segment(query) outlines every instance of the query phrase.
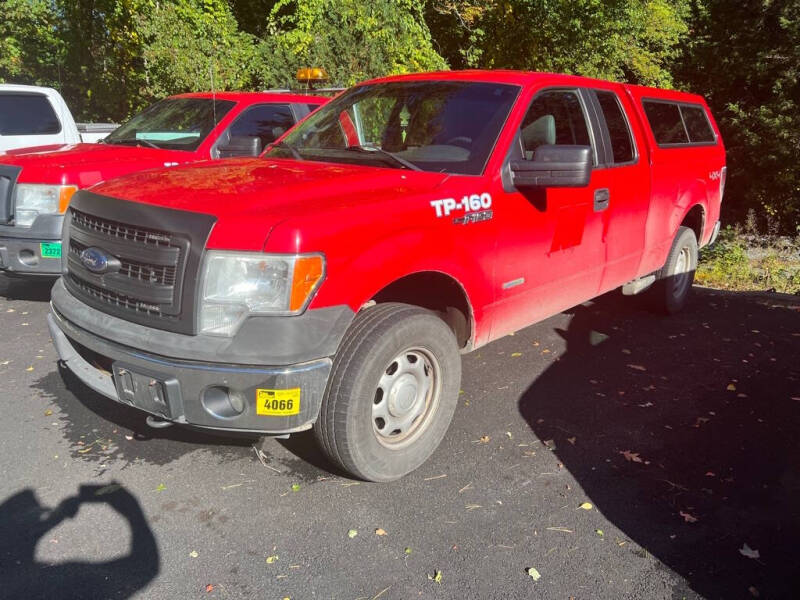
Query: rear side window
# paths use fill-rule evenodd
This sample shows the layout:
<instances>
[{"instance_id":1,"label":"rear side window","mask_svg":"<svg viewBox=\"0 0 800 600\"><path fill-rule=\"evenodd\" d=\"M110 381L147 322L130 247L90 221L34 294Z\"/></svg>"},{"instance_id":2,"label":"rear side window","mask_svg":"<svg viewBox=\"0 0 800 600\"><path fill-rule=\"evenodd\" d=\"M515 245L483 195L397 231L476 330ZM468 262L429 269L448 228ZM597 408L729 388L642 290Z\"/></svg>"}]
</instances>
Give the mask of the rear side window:
<instances>
[{"instance_id":1,"label":"rear side window","mask_svg":"<svg viewBox=\"0 0 800 600\"><path fill-rule=\"evenodd\" d=\"M673 103L659 102L650 102L646 101L642 103L651 128L651 129L658 144L689 144L689 139L685 129L678 105Z\"/></svg>"},{"instance_id":2,"label":"rear side window","mask_svg":"<svg viewBox=\"0 0 800 600\"><path fill-rule=\"evenodd\" d=\"M267 104L250 107L231 124L230 133L231 137L238 136L257 137L261 138L261 147L264 148L274 141L294 125L294 117L288 105Z\"/></svg>"},{"instance_id":3,"label":"rear side window","mask_svg":"<svg viewBox=\"0 0 800 600\"><path fill-rule=\"evenodd\" d=\"M533 158L536 148L542 145L581 145L592 146L585 115L577 93L571 90L552 90L543 92L536 96L532 102L524 119L520 131L525 158L529 160Z\"/></svg>"},{"instance_id":4,"label":"rear side window","mask_svg":"<svg viewBox=\"0 0 800 600\"><path fill-rule=\"evenodd\" d=\"M643 106L656 141L660 145L712 144L716 142L716 138L703 107L698 105L680 104L671 102L651 101L643 101Z\"/></svg>"},{"instance_id":5,"label":"rear side window","mask_svg":"<svg viewBox=\"0 0 800 600\"><path fill-rule=\"evenodd\" d=\"M704 109L699 106L680 105L680 108L691 143L714 143L716 139Z\"/></svg>"},{"instance_id":6,"label":"rear side window","mask_svg":"<svg viewBox=\"0 0 800 600\"><path fill-rule=\"evenodd\" d=\"M0 135L49 135L61 133L61 124L54 111L52 106L46 96L40 94L20 93L0 93Z\"/></svg>"},{"instance_id":7,"label":"rear side window","mask_svg":"<svg viewBox=\"0 0 800 600\"><path fill-rule=\"evenodd\" d=\"M604 116L610 136L614 164L631 162L634 158L634 149L630 129L619 102L615 93L607 91L595 91L596 95Z\"/></svg>"},{"instance_id":8,"label":"rear side window","mask_svg":"<svg viewBox=\"0 0 800 600\"><path fill-rule=\"evenodd\" d=\"M307 107L310 113L317 109L320 105L321 104L315 104L310 103L306 105L308 106Z\"/></svg>"}]
</instances>

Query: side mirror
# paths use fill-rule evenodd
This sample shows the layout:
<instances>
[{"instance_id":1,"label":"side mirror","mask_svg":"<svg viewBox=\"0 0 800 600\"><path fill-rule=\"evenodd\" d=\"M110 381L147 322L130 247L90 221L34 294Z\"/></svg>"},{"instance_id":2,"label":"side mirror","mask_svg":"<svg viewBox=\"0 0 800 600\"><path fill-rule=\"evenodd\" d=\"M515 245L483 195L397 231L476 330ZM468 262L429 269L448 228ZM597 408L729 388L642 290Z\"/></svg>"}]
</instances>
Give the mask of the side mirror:
<instances>
[{"instance_id":1,"label":"side mirror","mask_svg":"<svg viewBox=\"0 0 800 600\"><path fill-rule=\"evenodd\" d=\"M590 181L592 168L592 154L590 146L566 145L542 145L536 149L533 160L512 161L510 165L514 186L520 189L555 187L587 187Z\"/></svg>"},{"instance_id":2,"label":"side mirror","mask_svg":"<svg viewBox=\"0 0 800 600\"><path fill-rule=\"evenodd\" d=\"M260 136L231 136L227 143L219 146L217 150L220 158L242 157L247 156L256 157L260 155L262 147Z\"/></svg>"}]
</instances>

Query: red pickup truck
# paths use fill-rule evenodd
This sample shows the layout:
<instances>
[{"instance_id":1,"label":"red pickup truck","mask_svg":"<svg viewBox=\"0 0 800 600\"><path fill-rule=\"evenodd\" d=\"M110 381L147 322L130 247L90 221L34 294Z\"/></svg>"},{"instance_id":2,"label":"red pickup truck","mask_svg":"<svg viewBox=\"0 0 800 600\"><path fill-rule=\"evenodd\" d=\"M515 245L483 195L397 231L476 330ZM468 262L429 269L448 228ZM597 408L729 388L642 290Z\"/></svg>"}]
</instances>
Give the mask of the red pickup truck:
<instances>
[{"instance_id":1,"label":"red pickup truck","mask_svg":"<svg viewBox=\"0 0 800 600\"><path fill-rule=\"evenodd\" d=\"M332 100L275 143L262 157L132 174L75 194L65 223L63 276L53 289L49 328L62 361L86 384L110 398L146 411L151 426L179 425L280 435L312 429L331 462L361 478L382 482L398 478L424 463L443 438L457 404L463 353L619 286L628 294L646 290L664 312L680 310L691 287L698 249L716 235L726 172L723 143L705 101L700 96L577 77L537 73L468 71L399 76L362 83Z\"/></svg>"},{"instance_id":2,"label":"red pickup truck","mask_svg":"<svg viewBox=\"0 0 800 600\"><path fill-rule=\"evenodd\" d=\"M185 94L167 98L152 105L96 144L75 144L32 147L0 153L0 270L8 275L43 275L52 277L60 275L61 233L64 211L75 191L114 177L147 169L169 167L205 160L257 155L297 122L328 99L324 97L277 93L218 92Z\"/></svg>"}]
</instances>

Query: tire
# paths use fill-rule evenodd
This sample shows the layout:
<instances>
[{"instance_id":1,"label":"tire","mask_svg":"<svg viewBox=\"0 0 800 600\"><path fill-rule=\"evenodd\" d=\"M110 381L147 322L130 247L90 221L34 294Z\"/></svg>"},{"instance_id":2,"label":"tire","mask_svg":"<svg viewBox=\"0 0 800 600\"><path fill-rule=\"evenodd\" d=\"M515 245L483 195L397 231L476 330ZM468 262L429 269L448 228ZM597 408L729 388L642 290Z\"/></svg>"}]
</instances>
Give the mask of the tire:
<instances>
[{"instance_id":1,"label":"tire","mask_svg":"<svg viewBox=\"0 0 800 600\"><path fill-rule=\"evenodd\" d=\"M456 406L461 376L461 362L456 339L451 329L433 312L406 304L386 303L365 310L358 314L346 333L335 357L319 416L314 426L315 435L322 450L334 464L356 477L369 481L384 482L398 479L422 465L436 449L446 433Z\"/></svg>"},{"instance_id":2,"label":"tire","mask_svg":"<svg viewBox=\"0 0 800 600\"><path fill-rule=\"evenodd\" d=\"M657 274L655 283L650 291L650 297L652 308L658 312L670 315L679 312L686 303L693 283L698 257L698 244L694 231L687 227L680 226L678 230L664 266Z\"/></svg>"}]
</instances>

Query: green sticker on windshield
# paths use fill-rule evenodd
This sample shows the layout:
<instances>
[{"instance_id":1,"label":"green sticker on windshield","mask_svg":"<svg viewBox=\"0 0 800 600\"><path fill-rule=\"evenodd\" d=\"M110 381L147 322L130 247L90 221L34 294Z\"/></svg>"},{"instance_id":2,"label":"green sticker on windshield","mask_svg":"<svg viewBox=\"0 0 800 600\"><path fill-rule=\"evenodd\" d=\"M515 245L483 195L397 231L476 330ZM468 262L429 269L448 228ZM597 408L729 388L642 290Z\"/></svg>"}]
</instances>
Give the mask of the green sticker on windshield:
<instances>
[{"instance_id":1,"label":"green sticker on windshield","mask_svg":"<svg viewBox=\"0 0 800 600\"><path fill-rule=\"evenodd\" d=\"M61 242L44 242L40 244L40 253L42 258L61 258L62 254L62 246Z\"/></svg>"}]
</instances>

